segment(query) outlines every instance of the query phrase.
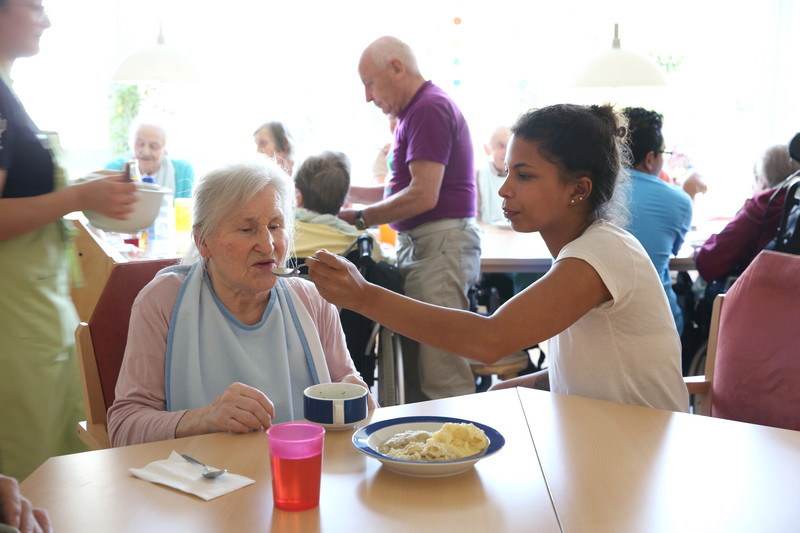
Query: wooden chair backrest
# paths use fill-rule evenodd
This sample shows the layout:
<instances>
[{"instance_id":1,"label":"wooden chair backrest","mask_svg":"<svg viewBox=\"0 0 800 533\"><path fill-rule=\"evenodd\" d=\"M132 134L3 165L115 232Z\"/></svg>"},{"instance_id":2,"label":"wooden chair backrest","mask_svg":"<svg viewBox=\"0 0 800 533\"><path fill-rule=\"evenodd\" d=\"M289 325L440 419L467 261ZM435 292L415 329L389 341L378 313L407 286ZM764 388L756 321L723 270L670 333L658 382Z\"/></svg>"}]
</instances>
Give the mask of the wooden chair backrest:
<instances>
[{"instance_id":1,"label":"wooden chair backrest","mask_svg":"<svg viewBox=\"0 0 800 533\"><path fill-rule=\"evenodd\" d=\"M159 259L161 260L135 261L115 265L99 298L88 324L104 401L106 409L112 405L115 397L115 387L121 366L126 344L132 305L136 297L144 286L148 284L159 270L177 263L176 259Z\"/></svg>"}]
</instances>

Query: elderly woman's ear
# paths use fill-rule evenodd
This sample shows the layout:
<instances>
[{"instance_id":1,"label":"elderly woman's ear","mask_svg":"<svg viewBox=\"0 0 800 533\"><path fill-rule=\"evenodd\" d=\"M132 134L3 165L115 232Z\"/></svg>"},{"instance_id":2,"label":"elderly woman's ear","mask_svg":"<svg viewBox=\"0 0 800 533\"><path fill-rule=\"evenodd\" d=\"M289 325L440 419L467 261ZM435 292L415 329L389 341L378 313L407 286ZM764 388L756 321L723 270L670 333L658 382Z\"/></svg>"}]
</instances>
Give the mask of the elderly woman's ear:
<instances>
[{"instance_id":1,"label":"elderly woman's ear","mask_svg":"<svg viewBox=\"0 0 800 533\"><path fill-rule=\"evenodd\" d=\"M210 256L208 249L204 242L201 241L200 236L194 234L193 237L196 247L199 252L201 257L207 260Z\"/></svg>"}]
</instances>

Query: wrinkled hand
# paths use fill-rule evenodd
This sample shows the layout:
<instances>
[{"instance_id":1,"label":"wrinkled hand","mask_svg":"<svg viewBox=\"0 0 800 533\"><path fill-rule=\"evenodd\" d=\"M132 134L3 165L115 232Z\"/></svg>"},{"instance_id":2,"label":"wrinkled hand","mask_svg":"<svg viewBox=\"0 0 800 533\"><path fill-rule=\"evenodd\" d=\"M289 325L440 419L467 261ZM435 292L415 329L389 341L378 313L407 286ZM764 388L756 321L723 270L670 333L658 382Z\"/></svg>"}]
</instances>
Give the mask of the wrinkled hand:
<instances>
[{"instance_id":1,"label":"wrinkled hand","mask_svg":"<svg viewBox=\"0 0 800 533\"><path fill-rule=\"evenodd\" d=\"M341 382L356 384L361 386L365 388L369 391L369 386L357 376L353 374L350 374L342 378ZM378 403L374 398L370 391L367 396L368 400L368 409L373 410L379 407Z\"/></svg>"},{"instance_id":2,"label":"wrinkled hand","mask_svg":"<svg viewBox=\"0 0 800 533\"><path fill-rule=\"evenodd\" d=\"M242 383L236 382L231 385L221 394L212 400L206 407L196 410L187 422L195 418L199 418L200 433L213 433L219 431L232 431L236 433L246 433L251 430L268 429L272 424L272 420L275 416L275 407L266 395L259 390Z\"/></svg>"},{"instance_id":3,"label":"wrinkled hand","mask_svg":"<svg viewBox=\"0 0 800 533\"><path fill-rule=\"evenodd\" d=\"M124 182L124 174L116 174L106 177L92 179L72 186L79 194L79 210L88 210L96 212L111 218L124 220L133 210L132 204L139 200L136 191L136 184L132 182Z\"/></svg>"},{"instance_id":4,"label":"wrinkled hand","mask_svg":"<svg viewBox=\"0 0 800 533\"><path fill-rule=\"evenodd\" d=\"M18 528L22 533L37 532L51 533L52 531L48 513L42 509L34 508L28 499L20 495L17 481L13 478L0 475L0 522Z\"/></svg>"},{"instance_id":5,"label":"wrinkled hand","mask_svg":"<svg viewBox=\"0 0 800 533\"><path fill-rule=\"evenodd\" d=\"M315 284L319 292L326 300L335 305L353 310L358 310L362 301L365 297L365 293L369 284L362 277L353 263L324 249L316 252L315 257L306 258L310 278Z\"/></svg>"}]
</instances>

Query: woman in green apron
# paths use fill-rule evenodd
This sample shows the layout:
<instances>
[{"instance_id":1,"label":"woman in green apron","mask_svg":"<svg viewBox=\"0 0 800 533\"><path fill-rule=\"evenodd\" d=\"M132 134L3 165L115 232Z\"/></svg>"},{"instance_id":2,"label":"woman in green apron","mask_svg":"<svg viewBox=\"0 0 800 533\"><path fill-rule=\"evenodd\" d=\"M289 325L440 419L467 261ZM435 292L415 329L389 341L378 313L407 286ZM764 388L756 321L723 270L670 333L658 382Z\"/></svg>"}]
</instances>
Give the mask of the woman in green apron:
<instances>
[{"instance_id":1,"label":"woman in green apron","mask_svg":"<svg viewBox=\"0 0 800 533\"><path fill-rule=\"evenodd\" d=\"M115 218L125 218L136 198L134 184L124 183L122 175L103 178L67 188L65 168L59 163L57 136L40 132L27 114L12 88L10 72L16 58L35 55L39 49L39 38L50 23L39 0L0 0L0 472L23 480L49 456L85 450L77 437L76 423L84 418L81 388L73 335L79 320L70 297L69 262L70 236L61 217L70 212L91 209Z\"/></svg>"}]
</instances>

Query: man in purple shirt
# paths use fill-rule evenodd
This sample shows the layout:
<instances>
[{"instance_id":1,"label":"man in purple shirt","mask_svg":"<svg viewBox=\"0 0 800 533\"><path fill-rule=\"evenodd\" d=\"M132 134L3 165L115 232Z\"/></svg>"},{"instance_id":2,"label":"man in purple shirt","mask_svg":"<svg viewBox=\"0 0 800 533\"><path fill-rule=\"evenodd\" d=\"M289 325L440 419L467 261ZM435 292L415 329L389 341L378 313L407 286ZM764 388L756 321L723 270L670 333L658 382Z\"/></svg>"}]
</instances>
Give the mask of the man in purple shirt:
<instances>
[{"instance_id":1,"label":"man in purple shirt","mask_svg":"<svg viewBox=\"0 0 800 533\"><path fill-rule=\"evenodd\" d=\"M407 44L394 37L381 37L366 48L361 57L358 69L363 83L367 102L374 102L385 114L397 117L392 174L386 187L351 187L350 201L369 205L361 210L343 209L339 214L340 218L361 228L388 223L398 231L398 266L404 280L404 291L407 296L444 307L468 309L467 290L477 281L480 265L480 231L475 220L477 194L475 182L473 146L468 126L458 107L447 94L421 75L414 54ZM475 392L475 382L467 360L455 355L410 341L402 344L407 378L407 401L441 398Z\"/></svg>"}]
</instances>

